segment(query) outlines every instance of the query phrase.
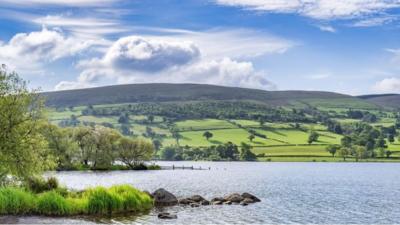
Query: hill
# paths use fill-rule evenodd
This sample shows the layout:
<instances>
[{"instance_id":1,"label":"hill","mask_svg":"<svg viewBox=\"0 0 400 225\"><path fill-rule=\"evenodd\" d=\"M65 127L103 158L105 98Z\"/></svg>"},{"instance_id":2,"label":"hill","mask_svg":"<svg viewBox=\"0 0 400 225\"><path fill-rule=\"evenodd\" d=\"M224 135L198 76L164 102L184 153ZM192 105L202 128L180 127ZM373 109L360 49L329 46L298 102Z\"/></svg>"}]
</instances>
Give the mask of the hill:
<instances>
[{"instance_id":1,"label":"hill","mask_svg":"<svg viewBox=\"0 0 400 225\"><path fill-rule=\"evenodd\" d=\"M177 84L154 83L150 84L138 84L118 85L75 90L71 90L41 93L47 98L46 105L52 107L59 107L125 103L152 102L175 102L196 101L219 100L223 101L236 100L247 100L274 106L300 106L309 105L321 107L342 108L361 108L368 109L377 108L376 104L365 101L362 99L347 95L329 92L313 91L267 91L254 89L198 84Z\"/></svg>"},{"instance_id":2,"label":"hill","mask_svg":"<svg viewBox=\"0 0 400 225\"><path fill-rule=\"evenodd\" d=\"M391 108L399 108L400 104L400 94L384 94L378 95L380 94L376 95L368 95L358 96L359 98L367 101L371 103L382 107Z\"/></svg>"}]
</instances>

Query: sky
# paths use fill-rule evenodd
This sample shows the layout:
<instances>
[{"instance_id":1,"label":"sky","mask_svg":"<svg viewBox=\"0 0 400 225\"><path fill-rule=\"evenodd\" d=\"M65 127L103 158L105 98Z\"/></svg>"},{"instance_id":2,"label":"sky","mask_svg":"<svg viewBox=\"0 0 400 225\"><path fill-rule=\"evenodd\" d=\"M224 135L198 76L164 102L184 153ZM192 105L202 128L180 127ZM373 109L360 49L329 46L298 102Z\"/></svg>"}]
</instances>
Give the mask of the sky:
<instances>
[{"instance_id":1,"label":"sky","mask_svg":"<svg viewBox=\"0 0 400 225\"><path fill-rule=\"evenodd\" d=\"M62 90L131 83L199 83L273 90L308 90L331 91L354 95L382 93L400 93L400 0L124 0L0 0L0 64L7 64L7 70L16 72L29 82L29 87L45 91Z\"/></svg>"}]
</instances>

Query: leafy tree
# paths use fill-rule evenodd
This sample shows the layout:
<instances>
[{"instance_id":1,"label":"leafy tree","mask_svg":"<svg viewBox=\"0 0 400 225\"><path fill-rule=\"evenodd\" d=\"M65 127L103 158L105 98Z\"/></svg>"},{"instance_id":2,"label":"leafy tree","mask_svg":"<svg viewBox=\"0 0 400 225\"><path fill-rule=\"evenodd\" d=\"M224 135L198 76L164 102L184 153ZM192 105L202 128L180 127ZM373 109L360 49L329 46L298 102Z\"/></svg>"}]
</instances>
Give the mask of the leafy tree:
<instances>
[{"instance_id":1,"label":"leafy tree","mask_svg":"<svg viewBox=\"0 0 400 225\"><path fill-rule=\"evenodd\" d=\"M96 126L93 132L92 140L94 143L94 149L91 155L92 169L106 169L110 168L115 160L115 154L117 147L117 141L121 138L121 134L115 130L108 128L100 126Z\"/></svg>"},{"instance_id":2,"label":"leafy tree","mask_svg":"<svg viewBox=\"0 0 400 225\"><path fill-rule=\"evenodd\" d=\"M241 146L240 159L246 161L256 161L257 157L251 150L252 148L253 147L249 145L243 142L242 141Z\"/></svg>"},{"instance_id":3,"label":"leafy tree","mask_svg":"<svg viewBox=\"0 0 400 225\"><path fill-rule=\"evenodd\" d=\"M150 123L153 123L155 118L154 115L149 115L147 118Z\"/></svg>"},{"instance_id":4,"label":"leafy tree","mask_svg":"<svg viewBox=\"0 0 400 225\"><path fill-rule=\"evenodd\" d=\"M164 148L163 148L161 152L161 158L164 160L176 160L176 156L178 155L177 149L179 148L177 147L169 146Z\"/></svg>"},{"instance_id":5,"label":"leafy tree","mask_svg":"<svg viewBox=\"0 0 400 225\"><path fill-rule=\"evenodd\" d=\"M78 153L78 144L74 139L72 133L70 129L60 128L51 124L47 124L42 128L42 132L48 143L48 146L52 155L53 155L56 160L58 170L59 169L67 169L71 168L75 163L76 157Z\"/></svg>"},{"instance_id":6,"label":"leafy tree","mask_svg":"<svg viewBox=\"0 0 400 225\"><path fill-rule=\"evenodd\" d=\"M388 136L388 140L391 144L392 143L396 140L395 139L393 134L389 134Z\"/></svg>"},{"instance_id":7,"label":"leafy tree","mask_svg":"<svg viewBox=\"0 0 400 225\"><path fill-rule=\"evenodd\" d=\"M121 114L118 120L118 123L123 124L128 124L130 121L129 115L128 113L124 113L122 114Z\"/></svg>"},{"instance_id":8,"label":"leafy tree","mask_svg":"<svg viewBox=\"0 0 400 225\"><path fill-rule=\"evenodd\" d=\"M336 152L340 149L340 145L329 145L326 147L326 151L328 151L331 155L332 153L332 157L335 157Z\"/></svg>"},{"instance_id":9,"label":"leafy tree","mask_svg":"<svg viewBox=\"0 0 400 225\"><path fill-rule=\"evenodd\" d=\"M44 121L43 110L43 102L41 98L36 92L32 92L27 89L26 84L16 73L10 73L5 70L4 64L0 71L0 180L6 176L11 175L20 178L25 178L30 177L54 166L52 159L48 151L46 140L41 133L40 126Z\"/></svg>"},{"instance_id":10,"label":"leafy tree","mask_svg":"<svg viewBox=\"0 0 400 225\"><path fill-rule=\"evenodd\" d=\"M255 137L255 136L256 135L252 134L248 136L248 138L250 141L251 143Z\"/></svg>"},{"instance_id":11,"label":"leafy tree","mask_svg":"<svg viewBox=\"0 0 400 225\"><path fill-rule=\"evenodd\" d=\"M152 143L149 142L144 140L138 139L132 139L124 137L123 137L119 140L118 147L118 159L130 168L133 169L144 162L150 160L154 152L154 148L152 144Z\"/></svg>"},{"instance_id":12,"label":"leafy tree","mask_svg":"<svg viewBox=\"0 0 400 225\"><path fill-rule=\"evenodd\" d=\"M156 151L160 150L160 149L162 146L162 142L158 139L154 139L152 142L154 147Z\"/></svg>"},{"instance_id":13,"label":"leafy tree","mask_svg":"<svg viewBox=\"0 0 400 225\"><path fill-rule=\"evenodd\" d=\"M386 150L385 155L386 153L386 158L390 158L391 154L392 156L392 151L388 150Z\"/></svg>"},{"instance_id":14,"label":"leafy tree","mask_svg":"<svg viewBox=\"0 0 400 225\"><path fill-rule=\"evenodd\" d=\"M345 162L346 160L346 159L351 153L351 149L348 147L341 147L338 152L339 156L341 156L342 157Z\"/></svg>"},{"instance_id":15,"label":"leafy tree","mask_svg":"<svg viewBox=\"0 0 400 225\"><path fill-rule=\"evenodd\" d=\"M171 131L172 136L176 141L176 143L179 147L179 141L182 136L180 134L178 130L174 129Z\"/></svg>"},{"instance_id":16,"label":"leafy tree","mask_svg":"<svg viewBox=\"0 0 400 225\"><path fill-rule=\"evenodd\" d=\"M86 165L84 166L89 166L89 161L94 151L95 147L94 128L81 126L80 127L74 128L72 132L73 132L73 136L78 146L80 154L79 153L79 157L81 160L82 164Z\"/></svg>"},{"instance_id":17,"label":"leafy tree","mask_svg":"<svg viewBox=\"0 0 400 225\"><path fill-rule=\"evenodd\" d=\"M355 157L357 162L360 160L358 159L366 158L367 156L367 152L365 147L361 146L356 146L356 147L351 150L353 150L353 154Z\"/></svg>"},{"instance_id":18,"label":"leafy tree","mask_svg":"<svg viewBox=\"0 0 400 225\"><path fill-rule=\"evenodd\" d=\"M319 135L317 132L313 131L311 131L310 135L309 133L308 141L307 139L308 144L312 144L314 142L318 141Z\"/></svg>"},{"instance_id":19,"label":"leafy tree","mask_svg":"<svg viewBox=\"0 0 400 225\"><path fill-rule=\"evenodd\" d=\"M130 125L126 124L122 124L121 127L121 133L126 136L131 136L133 133L130 128Z\"/></svg>"},{"instance_id":20,"label":"leafy tree","mask_svg":"<svg viewBox=\"0 0 400 225\"><path fill-rule=\"evenodd\" d=\"M208 140L213 137L213 135L210 131L206 131L203 133L203 137L204 137Z\"/></svg>"},{"instance_id":21,"label":"leafy tree","mask_svg":"<svg viewBox=\"0 0 400 225\"><path fill-rule=\"evenodd\" d=\"M351 137L347 136L344 136L341 140L341 145L344 147L350 147L352 143L352 141Z\"/></svg>"},{"instance_id":22,"label":"leafy tree","mask_svg":"<svg viewBox=\"0 0 400 225\"><path fill-rule=\"evenodd\" d=\"M260 117L258 121L261 127L263 127L264 126L266 121L265 120L263 117Z\"/></svg>"}]
</instances>

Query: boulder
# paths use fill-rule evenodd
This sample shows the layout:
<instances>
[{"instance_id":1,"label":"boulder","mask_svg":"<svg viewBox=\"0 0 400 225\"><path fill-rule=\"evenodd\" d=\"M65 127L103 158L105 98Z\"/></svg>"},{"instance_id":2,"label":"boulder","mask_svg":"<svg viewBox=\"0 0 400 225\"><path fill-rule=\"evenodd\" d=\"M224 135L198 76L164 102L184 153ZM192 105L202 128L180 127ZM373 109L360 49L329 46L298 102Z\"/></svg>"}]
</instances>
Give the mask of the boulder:
<instances>
[{"instance_id":1,"label":"boulder","mask_svg":"<svg viewBox=\"0 0 400 225\"><path fill-rule=\"evenodd\" d=\"M206 199L199 195L195 195L193 196L189 198L187 198L195 202L201 202L205 200L206 200Z\"/></svg>"},{"instance_id":2,"label":"boulder","mask_svg":"<svg viewBox=\"0 0 400 225\"><path fill-rule=\"evenodd\" d=\"M162 212L164 213L159 213L158 216L159 219L177 219L177 215L168 213L166 212Z\"/></svg>"},{"instance_id":3,"label":"boulder","mask_svg":"<svg viewBox=\"0 0 400 225\"><path fill-rule=\"evenodd\" d=\"M233 204L232 203L231 201L226 201L222 204L229 205Z\"/></svg>"},{"instance_id":4,"label":"boulder","mask_svg":"<svg viewBox=\"0 0 400 225\"><path fill-rule=\"evenodd\" d=\"M204 205L202 206L206 205L210 205L210 201L206 200L203 200L201 203L201 205Z\"/></svg>"},{"instance_id":5,"label":"boulder","mask_svg":"<svg viewBox=\"0 0 400 225\"><path fill-rule=\"evenodd\" d=\"M200 206L200 204L196 203L190 203L190 206L194 208L196 208Z\"/></svg>"},{"instance_id":6,"label":"boulder","mask_svg":"<svg viewBox=\"0 0 400 225\"><path fill-rule=\"evenodd\" d=\"M252 204L250 203L255 203L255 201L254 200L249 198L245 198L242 202L241 200L241 203Z\"/></svg>"},{"instance_id":7,"label":"boulder","mask_svg":"<svg viewBox=\"0 0 400 225\"><path fill-rule=\"evenodd\" d=\"M184 199L180 199L179 202L179 204L186 205L188 205L195 202L189 199L185 198Z\"/></svg>"},{"instance_id":8,"label":"boulder","mask_svg":"<svg viewBox=\"0 0 400 225\"><path fill-rule=\"evenodd\" d=\"M241 202L240 205L245 206L249 205L247 204L249 203Z\"/></svg>"},{"instance_id":9,"label":"boulder","mask_svg":"<svg viewBox=\"0 0 400 225\"><path fill-rule=\"evenodd\" d=\"M212 204L215 205L221 205L224 203L221 201L213 201Z\"/></svg>"},{"instance_id":10,"label":"boulder","mask_svg":"<svg viewBox=\"0 0 400 225\"><path fill-rule=\"evenodd\" d=\"M228 201L232 202L239 203L244 199L241 195L237 193L232 193L234 194L231 194L225 197L224 198L225 201Z\"/></svg>"},{"instance_id":11,"label":"boulder","mask_svg":"<svg viewBox=\"0 0 400 225\"><path fill-rule=\"evenodd\" d=\"M157 190L153 193L152 194L154 201L154 205L157 206L172 206L178 204L178 199L171 193L162 188Z\"/></svg>"},{"instance_id":12,"label":"boulder","mask_svg":"<svg viewBox=\"0 0 400 225\"><path fill-rule=\"evenodd\" d=\"M255 196L249 193L246 192L241 195L241 196L246 199L247 198L253 200L253 202L261 202L261 200Z\"/></svg>"},{"instance_id":13,"label":"boulder","mask_svg":"<svg viewBox=\"0 0 400 225\"><path fill-rule=\"evenodd\" d=\"M216 197L212 199L211 198L211 202L216 202L217 201L224 202L225 201L224 198L220 197Z\"/></svg>"}]
</instances>

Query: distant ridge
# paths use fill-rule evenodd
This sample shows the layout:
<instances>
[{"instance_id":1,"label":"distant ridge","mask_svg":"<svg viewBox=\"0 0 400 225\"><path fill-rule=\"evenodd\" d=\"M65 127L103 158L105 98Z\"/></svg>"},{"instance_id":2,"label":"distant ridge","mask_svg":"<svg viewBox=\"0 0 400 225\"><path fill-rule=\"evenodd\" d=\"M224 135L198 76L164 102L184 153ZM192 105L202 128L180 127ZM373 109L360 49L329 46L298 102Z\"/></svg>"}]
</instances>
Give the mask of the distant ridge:
<instances>
[{"instance_id":1,"label":"distant ridge","mask_svg":"<svg viewBox=\"0 0 400 225\"><path fill-rule=\"evenodd\" d=\"M374 95L368 95L358 96L358 98L365 100L369 102L377 105L382 107L396 109L400 108L400 94L376 94Z\"/></svg>"},{"instance_id":2,"label":"distant ridge","mask_svg":"<svg viewBox=\"0 0 400 225\"><path fill-rule=\"evenodd\" d=\"M268 91L256 89L220 86L203 84L180 84L158 83L150 83L146 84L134 84L107 86L101 87L82 89L48 92L41 93L47 98L46 106L59 107L74 106L108 104L149 102L175 102L198 101L229 101L233 100L250 101L266 104L273 106L302 105L309 104L311 105L320 104L332 105L332 107L345 107L354 108L358 106L366 108L377 108L375 104L367 102L359 98L347 95L332 92L314 91Z\"/></svg>"}]
</instances>

